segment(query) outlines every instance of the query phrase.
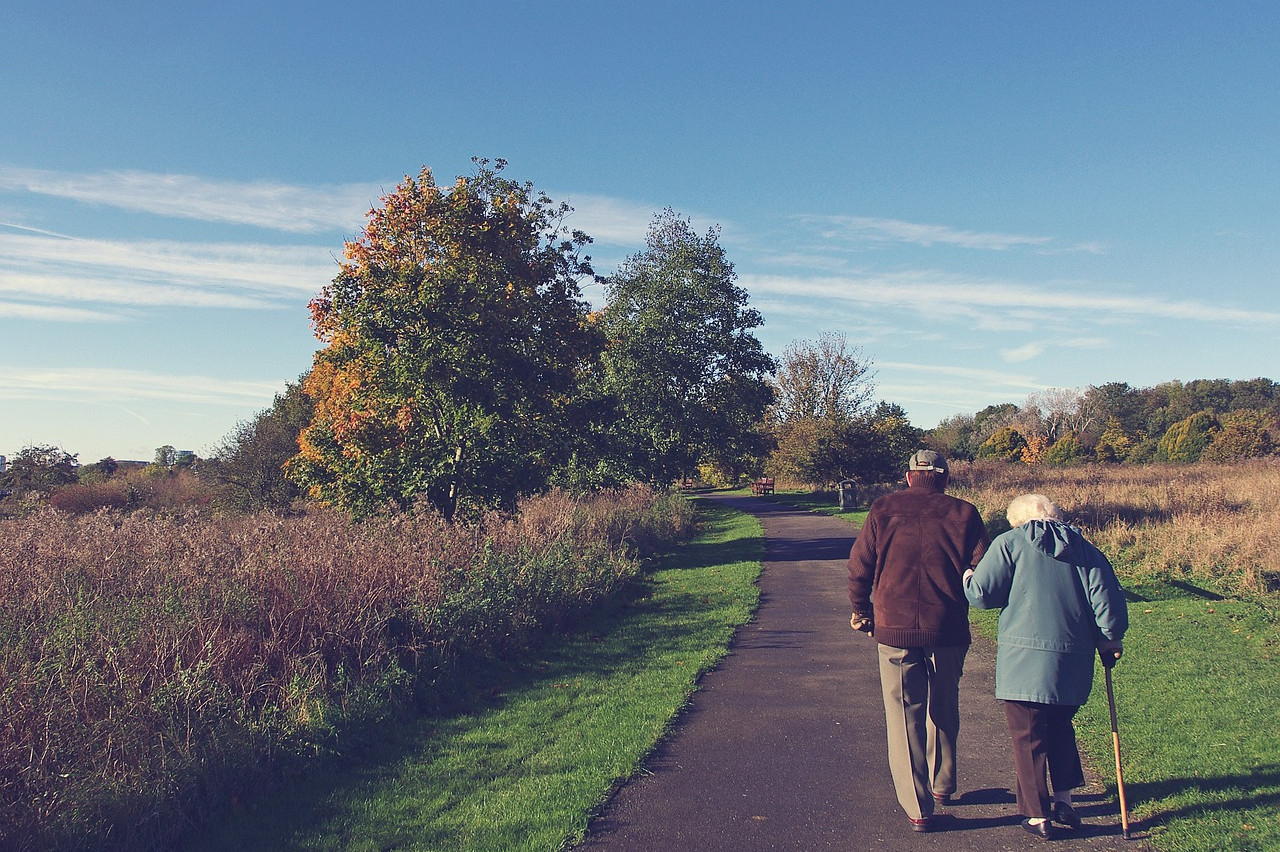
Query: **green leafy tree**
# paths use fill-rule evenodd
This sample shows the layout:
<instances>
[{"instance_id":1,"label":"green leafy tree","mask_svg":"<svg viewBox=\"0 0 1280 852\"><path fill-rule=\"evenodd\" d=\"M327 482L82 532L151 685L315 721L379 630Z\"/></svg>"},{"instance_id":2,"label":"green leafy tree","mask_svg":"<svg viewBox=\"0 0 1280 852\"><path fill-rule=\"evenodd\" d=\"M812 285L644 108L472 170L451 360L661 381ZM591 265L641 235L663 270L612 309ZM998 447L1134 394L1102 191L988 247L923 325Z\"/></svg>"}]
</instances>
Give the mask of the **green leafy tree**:
<instances>
[{"instance_id":1,"label":"green leafy tree","mask_svg":"<svg viewBox=\"0 0 1280 852\"><path fill-rule=\"evenodd\" d=\"M1216 417L1209 411L1201 411L1170 426L1158 443L1156 453L1156 460L1181 463L1188 463L1198 461L1219 428Z\"/></svg>"},{"instance_id":2,"label":"green leafy tree","mask_svg":"<svg viewBox=\"0 0 1280 852\"><path fill-rule=\"evenodd\" d=\"M1096 459L1101 462L1108 463L1122 463L1130 459L1135 449L1141 440L1140 436L1129 431L1125 428L1119 418L1113 416L1108 421L1106 427L1099 436L1094 449Z\"/></svg>"},{"instance_id":3,"label":"green leafy tree","mask_svg":"<svg viewBox=\"0 0 1280 852\"><path fill-rule=\"evenodd\" d=\"M981 444L977 453L978 458L1018 461L1023 458L1023 452L1027 447L1027 440L1016 430L1011 427L1002 427Z\"/></svg>"},{"instance_id":4,"label":"green leafy tree","mask_svg":"<svg viewBox=\"0 0 1280 852\"><path fill-rule=\"evenodd\" d=\"M844 460L849 454L850 422L829 418L799 418L774 424L775 449L767 464L769 472L775 476L825 487L844 478Z\"/></svg>"},{"instance_id":5,"label":"green leafy tree","mask_svg":"<svg viewBox=\"0 0 1280 852\"><path fill-rule=\"evenodd\" d=\"M844 478L867 484L895 482L901 479L907 459L922 443L924 432L911 424L904 409L894 403L880 402L869 412L856 420L855 439L851 444Z\"/></svg>"},{"instance_id":6,"label":"green leafy tree","mask_svg":"<svg viewBox=\"0 0 1280 852\"><path fill-rule=\"evenodd\" d=\"M28 445L9 460L4 473L0 475L0 487L18 493L33 491L47 493L55 489L78 481L78 466L77 455L66 452L60 448L49 445Z\"/></svg>"},{"instance_id":7,"label":"green leafy tree","mask_svg":"<svg viewBox=\"0 0 1280 852\"><path fill-rule=\"evenodd\" d=\"M101 459L97 462L81 466L78 471L78 480L80 484L97 484L108 480L115 475L119 468L119 463L112 457L108 456Z\"/></svg>"},{"instance_id":8,"label":"green leafy tree","mask_svg":"<svg viewBox=\"0 0 1280 852\"><path fill-rule=\"evenodd\" d=\"M243 511L287 508L301 492L301 487L286 476L285 465L299 450L298 437L311 421L314 406L310 397L305 394L301 381L287 384L284 392L276 395L271 407L260 412L253 419L240 423L199 467L199 475L219 487L223 494L222 502Z\"/></svg>"},{"instance_id":9,"label":"green leafy tree","mask_svg":"<svg viewBox=\"0 0 1280 852\"><path fill-rule=\"evenodd\" d=\"M1275 427L1274 419L1262 411L1239 410L1222 415L1219 421L1220 429L1215 432L1201 456L1204 461L1229 462L1274 455L1276 447L1272 433Z\"/></svg>"},{"instance_id":10,"label":"green leafy tree","mask_svg":"<svg viewBox=\"0 0 1280 852\"><path fill-rule=\"evenodd\" d=\"M1074 432L1068 432L1057 440L1044 451L1041 457L1041 463L1054 467L1065 467L1082 463L1088 459L1088 452Z\"/></svg>"},{"instance_id":11,"label":"green leafy tree","mask_svg":"<svg viewBox=\"0 0 1280 852\"><path fill-rule=\"evenodd\" d=\"M1236 381L1231 384L1231 410L1254 410L1268 412L1272 414L1280 414L1277 408L1280 397L1280 384L1270 379L1260 377L1253 379Z\"/></svg>"},{"instance_id":12,"label":"green leafy tree","mask_svg":"<svg viewBox=\"0 0 1280 852\"><path fill-rule=\"evenodd\" d=\"M1142 432L1145 424L1142 396L1125 382L1111 382L1101 385L1088 387L1083 394L1089 405L1096 413L1098 422L1104 431L1114 424L1128 435L1134 436Z\"/></svg>"},{"instance_id":13,"label":"green leafy tree","mask_svg":"<svg viewBox=\"0 0 1280 852\"><path fill-rule=\"evenodd\" d=\"M977 448L974 442L975 424L976 416L967 414L956 414L943 420L936 426L925 433L923 440L927 445L941 453L947 458L953 460L971 460L975 457Z\"/></svg>"},{"instance_id":14,"label":"green leafy tree","mask_svg":"<svg viewBox=\"0 0 1280 852\"><path fill-rule=\"evenodd\" d=\"M1228 379L1198 379L1187 382L1185 386L1185 391L1193 406L1198 409L1211 411L1216 415L1230 410L1233 399L1232 384Z\"/></svg>"},{"instance_id":15,"label":"green leafy tree","mask_svg":"<svg viewBox=\"0 0 1280 852\"><path fill-rule=\"evenodd\" d=\"M359 515L407 507L423 497L450 518L461 501L510 505L521 495L539 491L565 461L573 431L580 426L579 385L598 357L601 342L580 292L579 279L591 274L589 259L580 253L590 238L562 226L570 208L500 174L506 162L477 159L477 171L447 188L437 186L429 169L406 179L372 211L361 237L348 243L340 272L310 307L317 335L324 344L303 384L316 408L288 470L314 497Z\"/></svg>"},{"instance_id":16,"label":"green leafy tree","mask_svg":"<svg viewBox=\"0 0 1280 852\"><path fill-rule=\"evenodd\" d=\"M1019 406L1013 403L1003 403L986 406L974 415L973 428L968 442L974 449L975 458L979 448L999 430L1006 427L1013 427L1013 423L1021 414Z\"/></svg>"},{"instance_id":17,"label":"green leafy tree","mask_svg":"<svg viewBox=\"0 0 1280 852\"><path fill-rule=\"evenodd\" d=\"M616 467L634 478L662 484L691 475L704 460L731 467L738 461L744 462L759 451L757 425L774 395L767 379L776 366L751 331L764 322L759 312L747 306L748 293L736 283L736 274L718 241L718 229L697 236L689 223L669 209L656 216L648 231L646 249L626 259L615 274L604 280L607 303L601 323L608 342L603 358L603 393L615 404L615 419L606 442Z\"/></svg>"}]
</instances>

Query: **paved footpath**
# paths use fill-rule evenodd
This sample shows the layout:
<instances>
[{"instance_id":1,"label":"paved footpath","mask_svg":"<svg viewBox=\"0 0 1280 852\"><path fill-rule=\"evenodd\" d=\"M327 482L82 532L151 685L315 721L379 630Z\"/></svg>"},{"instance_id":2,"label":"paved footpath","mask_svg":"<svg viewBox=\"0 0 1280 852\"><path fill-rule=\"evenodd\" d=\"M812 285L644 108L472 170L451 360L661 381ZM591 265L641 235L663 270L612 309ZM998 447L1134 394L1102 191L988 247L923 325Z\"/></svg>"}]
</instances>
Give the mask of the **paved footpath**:
<instances>
[{"instance_id":1,"label":"paved footpath","mask_svg":"<svg viewBox=\"0 0 1280 852\"><path fill-rule=\"evenodd\" d=\"M576 852L753 852L757 850L947 850L953 852L1036 849L1141 850L1145 843L1121 840L1118 809L1094 779L1075 799L1085 825L1081 832L1059 831L1056 841L1047 843L1022 831L1011 790L1013 770L1003 712L993 698L994 646L978 639L967 658L961 697L962 725L958 755L959 798L939 809L933 833L913 833L894 795L888 771L876 645L849 628L845 564L855 533L847 522L750 497L715 497L762 519L767 539L761 606L753 621L741 629L726 659L706 676L669 737L646 762L644 770L609 802Z\"/></svg>"}]
</instances>

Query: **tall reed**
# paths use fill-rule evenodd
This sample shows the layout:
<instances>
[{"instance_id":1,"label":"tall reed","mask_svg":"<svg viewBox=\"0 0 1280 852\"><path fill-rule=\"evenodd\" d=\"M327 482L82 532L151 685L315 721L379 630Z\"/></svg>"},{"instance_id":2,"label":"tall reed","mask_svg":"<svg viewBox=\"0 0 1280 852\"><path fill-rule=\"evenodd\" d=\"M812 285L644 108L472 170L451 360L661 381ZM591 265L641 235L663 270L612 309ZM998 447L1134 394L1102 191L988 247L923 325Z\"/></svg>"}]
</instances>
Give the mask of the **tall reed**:
<instances>
[{"instance_id":1,"label":"tall reed","mask_svg":"<svg viewBox=\"0 0 1280 852\"><path fill-rule=\"evenodd\" d=\"M0 850L156 849L281 758L324 747L326 732L337 723L380 711L443 671L461 654L514 652L543 630L563 626L638 570L638 555L687 535L693 515L684 500L638 488L578 503L559 493L529 501L517 517L490 515L471 524L451 524L426 511L357 523L323 510L296 517L102 511L77 517L50 508L0 525Z\"/></svg>"},{"instance_id":2,"label":"tall reed","mask_svg":"<svg viewBox=\"0 0 1280 852\"><path fill-rule=\"evenodd\" d=\"M954 464L952 492L974 502L987 518L1002 516L1010 500L1021 493L1038 492L1048 496L1109 555L1130 581L1173 581L1199 585L1221 594L1273 600L1280 589L1280 513L1280 465L1272 460L1251 463L1129 466L1089 466L1058 469L1007 463Z\"/></svg>"}]
</instances>

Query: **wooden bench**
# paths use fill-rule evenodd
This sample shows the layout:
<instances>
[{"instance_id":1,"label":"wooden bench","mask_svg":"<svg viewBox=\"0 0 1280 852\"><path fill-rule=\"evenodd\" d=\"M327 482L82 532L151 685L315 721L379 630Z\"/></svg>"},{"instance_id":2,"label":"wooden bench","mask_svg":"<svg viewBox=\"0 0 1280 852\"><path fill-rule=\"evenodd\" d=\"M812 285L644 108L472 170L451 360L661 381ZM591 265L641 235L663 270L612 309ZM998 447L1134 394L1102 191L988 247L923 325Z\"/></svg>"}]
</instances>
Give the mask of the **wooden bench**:
<instances>
[{"instance_id":1,"label":"wooden bench","mask_svg":"<svg viewBox=\"0 0 1280 852\"><path fill-rule=\"evenodd\" d=\"M753 495L758 496L774 493L775 487L775 479L772 477L762 477L755 480L751 483L751 488Z\"/></svg>"}]
</instances>

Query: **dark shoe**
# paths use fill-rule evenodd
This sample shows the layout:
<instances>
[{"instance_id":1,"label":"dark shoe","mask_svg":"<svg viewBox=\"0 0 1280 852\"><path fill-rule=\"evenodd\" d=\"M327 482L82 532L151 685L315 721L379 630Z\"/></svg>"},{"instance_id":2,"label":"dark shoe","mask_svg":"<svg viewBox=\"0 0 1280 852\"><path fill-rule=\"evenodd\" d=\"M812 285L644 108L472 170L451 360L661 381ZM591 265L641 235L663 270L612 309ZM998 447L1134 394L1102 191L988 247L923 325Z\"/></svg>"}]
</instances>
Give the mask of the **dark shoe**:
<instances>
[{"instance_id":1,"label":"dark shoe","mask_svg":"<svg viewBox=\"0 0 1280 852\"><path fill-rule=\"evenodd\" d=\"M1028 819L1023 819L1021 825L1024 830L1043 839L1050 839L1053 837L1049 819L1035 825Z\"/></svg>"},{"instance_id":2,"label":"dark shoe","mask_svg":"<svg viewBox=\"0 0 1280 852\"><path fill-rule=\"evenodd\" d=\"M932 796L935 802L940 805L947 805L951 804L951 795L946 793L938 793L934 792Z\"/></svg>"},{"instance_id":3,"label":"dark shoe","mask_svg":"<svg viewBox=\"0 0 1280 852\"><path fill-rule=\"evenodd\" d=\"M922 818L918 819L914 818L910 818L911 827L913 831L922 833L929 832L932 827L932 818Z\"/></svg>"},{"instance_id":4,"label":"dark shoe","mask_svg":"<svg viewBox=\"0 0 1280 852\"><path fill-rule=\"evenodd\" d=\"M1053 821L1073 829L1080 829L1082 821L1070 804L1063 802L1054 802L1052 817Z\"/></svg>"}]
</instances>

